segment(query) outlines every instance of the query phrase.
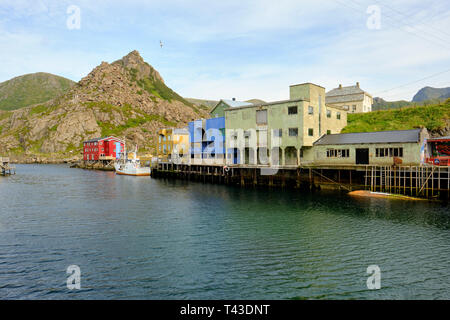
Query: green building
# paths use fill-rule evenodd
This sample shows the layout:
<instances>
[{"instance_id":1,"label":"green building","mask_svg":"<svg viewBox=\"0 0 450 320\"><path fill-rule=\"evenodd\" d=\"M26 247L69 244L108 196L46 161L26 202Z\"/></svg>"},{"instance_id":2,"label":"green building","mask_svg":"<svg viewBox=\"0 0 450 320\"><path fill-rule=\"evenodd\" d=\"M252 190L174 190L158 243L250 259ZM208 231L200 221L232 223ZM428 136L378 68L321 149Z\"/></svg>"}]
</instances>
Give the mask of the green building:
<instances>
[{"instance_id":1,"label":"green building","mask_svg":"<svg viewBox=\"0 0 450 320\"><path fill-rule=\"evenodd\" d=\"M219 101L216 105L210 112L211 117L213 118L220 117L224 117L225 113L224 109L233 108L247 106L252 106L253 104L248 102L238 101L237 102L234 98L231 100L223 99Z\"/></svg>"},{"instance_id":2,"label":"green building","mask_svg":"<svg viewBox=\"0 0 450 320\"><path fill-rule=\"evenodd\" d=\"M312 147L314 142L324 134L339 133L347 124L347 112L340 107L326 106L325 101L325 88L311 83L305 83L290 86L290 99L281 101L251 105L224 108L225 117L227 164L265 165L272 166L299 166L304 152Z\"/></svg>"}]
</instances>

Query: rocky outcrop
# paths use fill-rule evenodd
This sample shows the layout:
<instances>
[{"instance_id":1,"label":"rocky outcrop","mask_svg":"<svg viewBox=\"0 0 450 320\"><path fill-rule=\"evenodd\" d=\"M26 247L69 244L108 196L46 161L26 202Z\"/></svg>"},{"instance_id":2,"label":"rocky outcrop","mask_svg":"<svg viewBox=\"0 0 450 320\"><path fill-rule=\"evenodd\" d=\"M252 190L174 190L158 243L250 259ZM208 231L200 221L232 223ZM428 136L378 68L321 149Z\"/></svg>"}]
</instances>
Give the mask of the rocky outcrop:
<instances>
[{"instance_id":1,"label":"rocky outcrop","mask_svg":"<svg viewBox=\"0 0 450 320\"><path fill-rule=\"evenodd\" d=\"M23 158L30 159L43 156L52 158L79 157L83 141L100 136L114 135L126 139L128 146L138 144L141 151L153 152L156 144L156 133L159 128L168 126L183 127L191 120L206 116L205 111L197 108L166 86L161 76L152 66L145 62L137 51L133 51L123 58L112 63L103 62L82 79L67 93L46 103L32 106L9 112L0 112L0 154L18 155Z\"/></svg>"}]
</instances>

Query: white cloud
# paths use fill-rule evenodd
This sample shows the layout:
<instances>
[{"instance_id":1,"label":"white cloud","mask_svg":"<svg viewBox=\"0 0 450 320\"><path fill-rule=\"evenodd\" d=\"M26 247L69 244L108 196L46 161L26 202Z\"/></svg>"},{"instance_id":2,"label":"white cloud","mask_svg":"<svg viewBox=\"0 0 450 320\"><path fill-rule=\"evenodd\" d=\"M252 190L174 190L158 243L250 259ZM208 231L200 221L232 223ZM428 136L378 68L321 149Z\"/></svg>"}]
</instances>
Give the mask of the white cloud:
<instances>
[{"instance_id":1,"label":"white cloud","mask_svg":"<svg viewBox=\"0 0 450 320\"><path fill-rule=\"evenodd\" d=\"M78 80L103 60L113 61L135 48L159 70L167 83L182 94L191 97L208 98L235 97L239 99L260 98L266 100L287 99L289 84L312 81L329 89L340 84L349 85L359 81L364 89L374 94L424 77L450 67L450 45L439 39L450 39L450 6L439 1L400 0L392 4L386 0L329 0L323 1L273 0L187 1L140 0L120 1L36 1L31 3L22 0L0 5L0 59L9 67L0 69L0 81L28 72L45 71L62 75ZM384 93L382 97L392 99L410 99L417 90L426 85L450 86L449 73ZM65 29L65 9L70 3L80 6L82 14L81 32L68 33ZM368 4L380 4L382 9L382 30L367 30L366 25ZM165 42L164 49L158 48L160 38Z\"/></svg>"}]
</instances>

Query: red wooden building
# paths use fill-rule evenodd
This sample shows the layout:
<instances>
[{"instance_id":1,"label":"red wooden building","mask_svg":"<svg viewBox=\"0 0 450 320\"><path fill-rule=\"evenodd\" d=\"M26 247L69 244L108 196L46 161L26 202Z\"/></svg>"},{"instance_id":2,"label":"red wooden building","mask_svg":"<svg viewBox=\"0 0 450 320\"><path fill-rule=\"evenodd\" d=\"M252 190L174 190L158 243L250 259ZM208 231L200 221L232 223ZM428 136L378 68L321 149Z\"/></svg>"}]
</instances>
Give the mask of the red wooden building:
<instances>
[{"instance_id":1,"label":"red wooden building","mask_svg":"<svg viewBox=\"0 0 450 320\"><path fill-rule=\"evenodd\" d=\"M84 142L83 151L83 159L86 161L111 160L119 159L120 153L124 153L125 142L122 140L112 136L109 137L97 138L89 140Z\"/></svg>"},{"instance_id":2,"label":"red wooden building","mask_svg":"<svg viewBox=\"0 0 450 320\"><path fill-rule=\"evenodd\" d=\"M445 136L447 137L443 137L433 138L427 139L428 149L428 155L425 161L430 164L444 166L450 166L450 136Z\"/></svg>"}]
</instances>

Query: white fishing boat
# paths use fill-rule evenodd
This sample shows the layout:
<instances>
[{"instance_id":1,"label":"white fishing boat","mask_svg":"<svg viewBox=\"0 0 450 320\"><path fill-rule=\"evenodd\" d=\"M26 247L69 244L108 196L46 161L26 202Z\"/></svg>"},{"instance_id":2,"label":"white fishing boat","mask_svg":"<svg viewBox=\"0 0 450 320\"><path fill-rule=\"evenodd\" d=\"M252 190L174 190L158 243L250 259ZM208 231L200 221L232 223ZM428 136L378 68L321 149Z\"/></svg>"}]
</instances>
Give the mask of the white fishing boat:
<instances>
[{"instance_id":1,"label":"white fishing boat","mask_svg":"<svg viewBox=\"0 0 450 320\"><path fill-rule=\"evenodd\" d=\"M132 159L128 159L125 152L123 157L114 164L115 168L116 174L120 175L141 176L150 176L151 172L151 167L142 167L140 161L137 157L137 146Z\"/></svg>"}]
</instances>

